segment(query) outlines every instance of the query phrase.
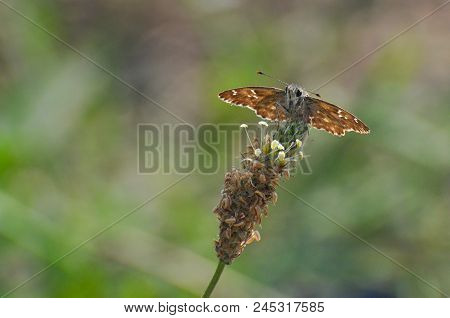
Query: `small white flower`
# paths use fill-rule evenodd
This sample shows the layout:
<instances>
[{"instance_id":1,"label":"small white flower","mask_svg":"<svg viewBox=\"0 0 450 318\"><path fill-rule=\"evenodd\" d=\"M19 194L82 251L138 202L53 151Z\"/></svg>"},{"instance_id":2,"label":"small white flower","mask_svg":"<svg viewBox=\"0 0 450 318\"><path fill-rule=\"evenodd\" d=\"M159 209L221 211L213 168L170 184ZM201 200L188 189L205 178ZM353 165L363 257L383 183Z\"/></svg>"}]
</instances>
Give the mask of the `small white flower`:
<instances>
[{"instance_id":1,"label":"small white flower","mask_svg":"<svg viewBox=\"0 0 450 318\"><path fill-rule=\"evenodd\" d=\"M262 126L268 127L268 126L267 122L263 121L260 121L258 124Z\"/></svg>"},{"instance_id":2,"label":"small white flower","mask_svg":"<svg viewBox=\"0 0 450 318\"><path fill-rule=\"evenodd\" d=\"M278 147L280 144L278 140L273 140L271 143L271 148L272 150L277 149L278 149Z\"/></svg>"},{"instance_id":3,"label":"small white flower","mask_svg":"<svg viewBox=\"0 0 450 318\"><path fill-rule=\"evenodd\" d=\"M296 144L297 148L300 148L302 144L302 143L303 142L298 139L296 139Z\"/></svg>"},{"instance_id":4,"label":"small white flower","mask_svg":"<svg viewBox=\"0 0 450 318\"><path fill-rule=\"evenodd\" d=\"M278 144L277 149L280 150L285 150L284 146L282 144Z\"/></svg>"},{"instance_id":5,"label":"small white flower","mask_svg":"<svg viewBox=\"0 0 450 318\"><path fill-rule=\"evenodd\" d=\"M262 152L261 149L257 148L254 152L255 156L259 157L260 156Z\"/></svg>"},{"instance_id":6,"label":"small white flower","mask_svg":"<svg viewBox=\"0 0 450 318\"><path fill-rule=\"evenodd\" d=\"M284 151L280 151L278 154L278 155L277 159L281 161L284 161L285 157L285 153Z\"/></svg>"},{"instance_id":7,"label":"small white flower","mask_svg":"<svg viewBox=\"0 0 450 318\"><path fill-rule=\"evenodd\" d=\"M248 128L248 125L244 124L242 124L241 123L240 128Z\"/></svg>"},{"instance_id":8,"label":"small white flower","mask_svg":"<svg viewBox=\"0 0 450 318\"><path fill-rule=\"evenodd\" d=\"M303 152L299 152L299 157L301 161L304 157Z\"/></svg>"}]
</instances>

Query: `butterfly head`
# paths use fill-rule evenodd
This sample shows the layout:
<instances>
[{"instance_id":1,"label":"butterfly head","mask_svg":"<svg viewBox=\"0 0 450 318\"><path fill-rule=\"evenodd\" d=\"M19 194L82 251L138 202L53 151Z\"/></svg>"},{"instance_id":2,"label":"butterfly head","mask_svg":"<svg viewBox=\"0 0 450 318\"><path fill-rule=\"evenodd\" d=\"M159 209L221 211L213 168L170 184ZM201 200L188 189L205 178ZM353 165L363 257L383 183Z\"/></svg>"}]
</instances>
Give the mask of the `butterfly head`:
<instances>
[{"instance_id":1,"label":"butterfly head","mask_svg":"<svg viewBox=\"0 0 450 318\"><path fill-rule=\"evenodd\" d=\"M296 84L289 84L286 88L286 93L288 96L290 100L297 100L305 97L308 96L307 92L303 88Z\"/></svg>"}]
</instances>

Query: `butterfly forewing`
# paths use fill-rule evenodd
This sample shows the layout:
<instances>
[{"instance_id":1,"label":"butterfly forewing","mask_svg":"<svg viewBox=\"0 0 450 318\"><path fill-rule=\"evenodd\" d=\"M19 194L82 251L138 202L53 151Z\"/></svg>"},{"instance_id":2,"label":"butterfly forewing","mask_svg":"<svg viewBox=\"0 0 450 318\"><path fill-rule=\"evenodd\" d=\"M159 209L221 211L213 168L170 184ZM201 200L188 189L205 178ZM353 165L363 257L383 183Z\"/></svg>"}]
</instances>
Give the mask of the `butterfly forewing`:
<instances>
[{"instance_id":1,"label":"butterfly forewing","mask_svg":"<svg viewBox=\"0 0 450 318\"><path fill-rule=\"evenodd\" d=\"M338 136L344 136L346 131L353 131L362 134L368 134L370 130L362 121L350 113L339 107L317 98L309 97L308 106L309 111L307 115L310 124L313 128L324 130L331 134Z\"/></svg>"},{"instance_id":2,"label":"butterfly forewing","mask_svg":"<svg viewBox=\"0 0 450 318\"><path fill-rule=\"evenodd\" d=\"M228 90L219 94L219 98L228 103L239 106L250 108L259 116L267 120L281 121L288 120L300 120L317 129L323 130L336 136L344 136L347 131L353 131L362 134L367 134L371 131L362 121L350 113L339 107L323 100L316 94L306 92L298 86L294 84L289 84L284 91L278 88L262 87L245 87Z\"/></svg>"},{"instance_id":3,"label":"butterfly forewing","mask_svg":"<svg viewBox=\"0 0 450 318\"><path fill-rule=\"evenodd\" d=\"M281 121L286 120L286 114L283 106L285 103L285 92L282 90L277 88L263 87L244 87L225 91L219 94L220 99L228 103L238 106L251 108L258 116L268 120L276 120Z\"/></svg>"}]
</instances>

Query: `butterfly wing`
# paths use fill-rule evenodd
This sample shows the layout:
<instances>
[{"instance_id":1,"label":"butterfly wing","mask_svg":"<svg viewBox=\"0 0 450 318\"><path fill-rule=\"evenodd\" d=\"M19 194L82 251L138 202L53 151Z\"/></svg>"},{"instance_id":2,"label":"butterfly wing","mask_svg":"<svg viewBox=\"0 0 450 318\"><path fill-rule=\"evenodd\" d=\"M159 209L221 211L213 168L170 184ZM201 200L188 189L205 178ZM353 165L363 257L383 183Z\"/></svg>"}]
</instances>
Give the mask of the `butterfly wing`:
<instances>
[{"instance_id":1,"label":"butterfly wing","mask_svg":"<svg viewBox=\"0 0 450 318\"><path fill-rule=\"evenodd\" d=\"M347 131L353 131L362 134L368 134L370 130L360 119L343 109L337 106L317 98L308 97L308 111L307 118L311 126L317 129L324 130L336 136L344 136Z\"/></svg>"},{"instance_id":2,"label":"butterfly wing","mask_svg":"<svg viewBox=\"0 0 450 318\"><path fill-rule=\"evenodd\" d=\"M225 102L238 106L250 108L260 117L264 119L281 121L286 120L286 115L283 106L285 103L285 92L282 90L277 88L261 87L243 87L225 91L219 94L219 98Z\"/></svg>"}]
</instances>

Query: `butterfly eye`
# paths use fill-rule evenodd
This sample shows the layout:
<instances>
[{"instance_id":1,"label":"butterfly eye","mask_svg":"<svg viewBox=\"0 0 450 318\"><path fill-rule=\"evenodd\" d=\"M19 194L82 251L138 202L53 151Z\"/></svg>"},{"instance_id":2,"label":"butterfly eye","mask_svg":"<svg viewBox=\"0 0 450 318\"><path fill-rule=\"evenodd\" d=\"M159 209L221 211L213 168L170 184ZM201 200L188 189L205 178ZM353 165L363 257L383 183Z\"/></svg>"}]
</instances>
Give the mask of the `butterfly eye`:
<instances>
[{"instance_id":1,"label":"butterfly eye","mask_svg":"<svg viewBox=\"0 0 450 318\"><path fill-rule=\"evenodd\" d=\"M302 92L299 90L296 91L296 96L299 97L303 96L302 95Z\"/></svg>"}]
</instances>

